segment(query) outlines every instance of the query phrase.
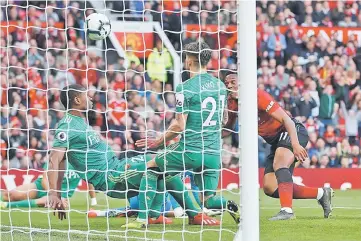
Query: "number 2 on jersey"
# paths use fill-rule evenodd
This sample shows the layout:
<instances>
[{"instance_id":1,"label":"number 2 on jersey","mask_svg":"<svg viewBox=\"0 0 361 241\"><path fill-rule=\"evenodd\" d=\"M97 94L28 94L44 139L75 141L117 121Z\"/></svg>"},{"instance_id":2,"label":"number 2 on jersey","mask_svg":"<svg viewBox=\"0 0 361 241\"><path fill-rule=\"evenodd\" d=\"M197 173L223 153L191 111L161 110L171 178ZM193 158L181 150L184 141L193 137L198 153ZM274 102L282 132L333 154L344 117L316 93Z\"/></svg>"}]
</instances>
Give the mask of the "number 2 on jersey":
<instances>
[{"instance_id":1,"label":"number 2 on jersey","mask_svg":"<svg viewBox=\"0 0 361 241\"><path fill-rule=\"evenodd\" d=\"M212 97L208 97L202 101L202 109L207 109L208 102L209 103L211 103L212 107L211 106L211 110L208 116L204 122L202 126L208 127L211 126L215 126L217 123L217 121L212 119L215 113L217 108L217 104L215 99ZM220 95L221 107L220 105L221 112L220 110L221 116L221 123L223 120L223 116L225 100L225 95Z\"/></svg>"}]
</instances>

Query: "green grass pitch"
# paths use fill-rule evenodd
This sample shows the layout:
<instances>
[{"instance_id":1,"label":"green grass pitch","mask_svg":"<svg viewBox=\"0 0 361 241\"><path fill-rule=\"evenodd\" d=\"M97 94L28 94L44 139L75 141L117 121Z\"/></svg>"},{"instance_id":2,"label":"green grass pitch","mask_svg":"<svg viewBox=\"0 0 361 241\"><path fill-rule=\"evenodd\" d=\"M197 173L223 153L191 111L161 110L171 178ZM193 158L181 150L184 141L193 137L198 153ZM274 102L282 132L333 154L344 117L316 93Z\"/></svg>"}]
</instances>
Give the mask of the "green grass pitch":
<instances>
[{"instance_id":1,"label":"green grass pitch","mask_svg":"<svg viewBox=\"0 0 361 241\"><path fill-rule=\"evenodd\" d=\"M60 221L45 209L32 209L30 213L28 209L1 210L1 241L24 241L28 240L39 241L49 240L54 241L75 240L151 240L203 240L207 241L218 240L233 240L237 227L231 217L226 213L222 216L223 222L221 228L204 228L187 225L187 219L175 219L175 224L164 226L151 226L147 231L143 230L124 231L119 227L126 222L126 218L103 218L87 219L85 212L87 208L87 194L78 192L71 200L71 206L72 210L66 221ZM339 241L352 241L361 240L361 191L337 191L334 200L334 210L332 219L323 219L322 210L314 200L294 200L294 209L297 219L289 221L277 222L269 222L267 219L278 212L279 208L278 200L268 198L260 191L261 206L260 211L261 241L305 241L309 240L320 241L334 240ZM120 207L125 205L125 201L107 198L103 194L98 194L98 209L105 208L108 200L110 207ZM227 198L239 200L239 196L233 193L223 193ZM10 230L9 226L12 226L12 233Z\"/></svg>"}]
</instances>

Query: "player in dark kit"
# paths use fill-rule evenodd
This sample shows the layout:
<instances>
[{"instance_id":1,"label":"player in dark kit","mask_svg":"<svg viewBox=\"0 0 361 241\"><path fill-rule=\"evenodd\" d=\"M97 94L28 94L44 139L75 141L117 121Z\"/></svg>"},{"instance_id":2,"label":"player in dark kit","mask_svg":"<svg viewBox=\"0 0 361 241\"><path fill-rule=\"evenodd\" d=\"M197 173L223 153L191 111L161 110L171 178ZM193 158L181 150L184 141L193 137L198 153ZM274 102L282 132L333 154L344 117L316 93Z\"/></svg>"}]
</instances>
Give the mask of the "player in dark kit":
<instances>
[{"instance_id":1,"label":"player in dark kit","mask_svg":"<svg viewBox=\"0 0 361 241\"><path fill-rule=\"evenodd\" d=\"M328 218L332 212L331 201L333 194L332 188L315 188L297 185L292 181L292 174L297 161L302 162L309 157L305 148L309 139L307 131L303 124L295 119L289 116L269 94L262 90L258 89L257 93L258 99L258 133L267 143L271 145L271 152L267 158L265 168L263 188L265 194L271 197L280 199L281 208L280 212L269 220L273 221L278 220L286 220L295 218L292 208L292 199L317 199L323 209L325 218ZM227 73L225 79L225 84L230 92L228 102L228 122L225 126L226 129L232 129L236 122L238 106L237 107L238 93L237 75L233 73ZM231 132L225 131L222 136L226 136Z\"/></svg>"}]
</instances>

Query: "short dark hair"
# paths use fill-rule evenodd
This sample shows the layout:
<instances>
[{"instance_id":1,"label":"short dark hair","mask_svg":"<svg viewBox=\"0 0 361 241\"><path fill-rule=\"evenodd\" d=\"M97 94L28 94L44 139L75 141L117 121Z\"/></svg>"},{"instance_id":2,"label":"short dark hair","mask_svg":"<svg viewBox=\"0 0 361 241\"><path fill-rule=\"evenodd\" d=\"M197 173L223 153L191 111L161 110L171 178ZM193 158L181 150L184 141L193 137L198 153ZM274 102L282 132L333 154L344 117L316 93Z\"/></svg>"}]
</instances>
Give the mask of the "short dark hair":
<instances>
[{"instance_id":1,"label":"short dark hair","mask_svg":"<svg viewBox=\"0 0 361 241\"><path fill-rule=\"evenodd\" d=\"M233 69L224 69L220 71L220 76L222 81L223 79L223 83L225 81L227 76L232 74L236 74L237 76L237 70Z\"/></svg>"},{"instance_id":2,"label":"short dark hair","mask_svg":"<svg viewBox=\"0 0 361 241\"><path fill-rule=\"evenodd\" d=\"M186 55L189 56L196 58L202 67L207 65L211 58L211 50L208 44L203 41L196 41L198 42L193 42L186 45L185 44L184 50Z\"/></svg>"},{"instance_id":3,"label":"short dark hair","mask_svg":"<svg viewBox=\"0 0 361 241\"><path fill-rule=\"evenodd\" d=\"M74 84L66 86L61 90L60 99L60 100L62 104L65 108L66 109L72 108L75 97L77 97L87 89L81 85L77 84Z\"/></svg>"}]
</instances>

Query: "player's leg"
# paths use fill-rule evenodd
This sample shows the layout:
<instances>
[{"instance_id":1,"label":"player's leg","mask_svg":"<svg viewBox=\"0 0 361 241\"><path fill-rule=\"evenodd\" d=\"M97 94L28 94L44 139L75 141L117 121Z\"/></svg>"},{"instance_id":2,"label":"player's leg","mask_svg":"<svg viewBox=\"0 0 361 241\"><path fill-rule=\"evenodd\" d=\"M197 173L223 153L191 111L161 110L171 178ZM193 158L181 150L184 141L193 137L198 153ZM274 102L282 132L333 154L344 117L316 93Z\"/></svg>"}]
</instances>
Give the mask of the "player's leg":
<instances>
[{"instance_id":1,"label":"player's leg","mask_svg":"<svg viewBox=\"0 0 361 241\"><path fill-rule=\"evenodd\" d=\"M41 186L41 182L40 180L40 185L35 184L39 179L37 179L35 183L26 184L20 186L10 191L6 191L2 193L2 200L0 204L2 208L10 208L31 207L37 207L37 205L35 201L36 198L38 198L38 193L42 191L43 190Z\"/></svg>"},{"instance_id":2,"label":"player's leg","mask_svg":"<svg viewBox=\"0 0 361 241\"><path fill-rule=\"evenodd\" d=\"M333 191L332 189L320 189L300 186L293 183L292 176L295 163L294 155L292 149L292 144L288 135L280 135L283 136L288 136L287 138L280 138L278 142L272 146L271 154L267 158L265 171L264 188L264 192L268 195L275 198L280 198L281 208L280 217L275 216L272 220L276 220L294 218L292 207L292 199L295 198L299 199L310 198L315 198L319 197L321 201L319 201L324 210L324 215L328 217L331 212L331 199ZM309 139L307 131L303 125L296 123L296 125L299 142L304 148L307 144ZM277 181L277 189L276 187L275 178Z\"/></svg>"},{"instance_id":3,"label":"player's leg","mask_svg":"<svg viewBox=\"0 0 361 241\"><path fill-rule=\"evenodd\" d=\"M332 209L328 208L328 204L333 194L333 190L330 188L317 188L299 185L293 182L293 199L316 199L323 208L324 210L324 218L328 218ZM263 188L266 195L273 198L279 198L278 187L277 179L274 172L267 170L267 164L266 166L265 173L263 183L264 187ZM294 164L292 164L290 168L291 174L293 174L293 170Z\"/></svg>"},{"instance_id":4,"label":"player's leg","mask_svg":"<svg viewBox=\"0 0 361 241\"><path fill-rule=\"evenodd\" d=\"M32 199L36 198L37 192L37 185L34 183L29 183L31 184L26 184L19 186L14 189L10 191L6 191L2 192L2 200L5 201L16 201L28 199Z\"/></svg>"},{"instance_id":5,"label":"player's leg","mask_svg":"<svg viewBox=\"0 0 361 241\"><path fill-rule=\"evenodd\" d=\"M159 178L157 182L157 192L153 200L151 208L150 207L148 222L150 224L171 224L173 223L172 219L167 218L165 217L164 213L167 207L166 208L167 202L165 188L165 180L162 179L164 178Z\"/></svg>"},{"instance_id":6,"label":"player's leg","mask_svg":"<svg viewBox=\"0 0 361 241\"><path fill-rule=\"evenodd\" d=\"M201 202L205 208L212 210L218 210L222 212L225 210L227 210L235 221L236 223L240 223L240 210L237 204L233 200L228 200L224 197L220 195L216 195L216 191L218 186L220 173L221 172L219 156L204 155L206 156L204 158L208 161L204 165L206 169L201 169L194 170L198 173L194 177L195 183L199 188L203 195L201 195Z\"/></svg>"},{"instance_id":7,"label":"player's leg","mask_svg":"<svg viewBox=\"0 0 361 241\"><path fill-rule=\"evenodd\" d=\"M196 184L194 178L194 174L192 172L188 171L187 171L185 175L186 178L188 176L190 180L191 188L193 196L197 204L201 207L203 207L203 206L200 199L200 192L199 188Z\"/></svg>"},{"instance_id":8,"label":"player's leg","mask_svg":"<svg viewBox=\"0 0 361 241\"><path fill-rule=\"evenodd\" d=\"M91 206L96 206L97 204L96 194L94 186L92 184L88 183L88 192L91 199Z\"/></svg>"},{"instance_id":9,"label":"player's leg","mask_svg":"<svg viewBox=\"0 0 361 241\"><path fill-rule=\"evenodd\" d=\"M200 159L191 159L188 152L185 152L181 146L179 146L179 142L168 147L165 152L158 155L155 159L156 164L165 174L166 188L170 195L172 195L174 198L186 212L188 216L190 224L199 225L220 225L219 221L202 214L200 209L194 205L193 201L190 196L179 173L185 170L192 170L201 166L203 161Z\"/></svg>"},{"instance_id":10,"label":"player's leg","mask_svg":"<svg viewBox=\"0 0 361 241\"><path fill-rule=\"evenodd\" d=\"M277 147L274 157L273 168L277 181L278 187L278 191L281 207L281 211L275 216L269 220L286 220L295 218L292 208L293 198L293 181L291 172L289 168L294 162L294 154L288 149L284 147Z\"/></svg>"}]
</instances>

